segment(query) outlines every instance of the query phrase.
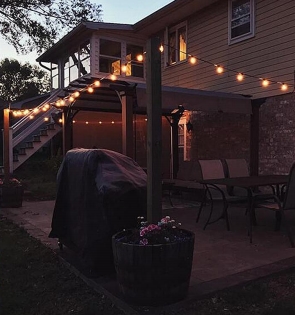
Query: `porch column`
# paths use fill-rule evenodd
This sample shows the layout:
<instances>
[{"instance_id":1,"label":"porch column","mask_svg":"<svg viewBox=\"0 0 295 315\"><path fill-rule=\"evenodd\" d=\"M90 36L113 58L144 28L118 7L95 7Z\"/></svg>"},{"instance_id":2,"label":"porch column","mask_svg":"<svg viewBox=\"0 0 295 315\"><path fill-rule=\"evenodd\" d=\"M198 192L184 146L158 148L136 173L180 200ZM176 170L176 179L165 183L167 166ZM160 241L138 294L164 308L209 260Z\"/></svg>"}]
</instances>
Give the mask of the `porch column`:
<instances>
[{"instance_id":1,"label":"porch column","mask_svg":"<svg viewBox=\"0 0 295 315\"><path fill-rule=\"evenodd\" d=\"M259 171L259 114L260 106L266 101L266 97L262 99L252 100L251 102L252 108L252 112L250 126L250 175L258 175Z\"/></svg>"},{"instance_id":2,"label":"porch column","mask_svg":"<svg viewBox=\"0 0 295 315\"><path fill-rule=\"evenodd\" d=\"M162 218L162 170L161 166L162 148L162 120L161 116L162 112L162 103L161 68L161 54L159 49L160 45L160 39L155 37L147 40L146 67L147 102L147 175L147 220L152 223L156 223Z\"/></svg>"},{"instance_id":3,"label":"porch column","mask_svg":"<svg viewBox=\"0 0 295 315\"><path fill-rule=\"evenodd\" d=\"M70 111L68 107L66 107L63 109L62 116L62 120L63 138L63 156L73 147L72 138L72 121L69 117Z\"/></svg>"},{"instance_id":4,"label":"porch column","mask_svg":"<svg viewBox=\"0 0 295 315\"><path fill-rule=\"evenodd\" d=\"M128 92L126 92L121 95L122 113L122 153L125 155L134 159L135 156L134 151L135 153L134 146L134 138L133 117L133 98L132 93Z\"/></svg>"}]
</instances>

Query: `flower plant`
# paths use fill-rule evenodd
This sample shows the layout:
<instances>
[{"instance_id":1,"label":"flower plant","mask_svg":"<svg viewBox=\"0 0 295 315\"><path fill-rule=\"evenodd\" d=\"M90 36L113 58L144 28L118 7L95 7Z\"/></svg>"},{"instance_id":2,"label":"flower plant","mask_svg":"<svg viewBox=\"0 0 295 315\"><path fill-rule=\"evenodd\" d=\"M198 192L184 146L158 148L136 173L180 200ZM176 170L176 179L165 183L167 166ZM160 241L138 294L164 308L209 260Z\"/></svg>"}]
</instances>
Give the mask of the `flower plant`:
<instances>
[{"instance_id":1,"label":"flower plant","mask_svg":"<svg viewBox=\"0 0 295 315\"><path fill-rule=\"evenodd\" d=\"M186 240L190 237L181 227L181 223L176 223L175 220L171 219L170 216L165 216L156 224L151 224L147 221L144 220L144 217L138 217L138 227L132 230L132 232L127 235L123 236L119 241L126 243L142 245L152 245L172 243L179 242Z\"/></svg>"}]
</instances>

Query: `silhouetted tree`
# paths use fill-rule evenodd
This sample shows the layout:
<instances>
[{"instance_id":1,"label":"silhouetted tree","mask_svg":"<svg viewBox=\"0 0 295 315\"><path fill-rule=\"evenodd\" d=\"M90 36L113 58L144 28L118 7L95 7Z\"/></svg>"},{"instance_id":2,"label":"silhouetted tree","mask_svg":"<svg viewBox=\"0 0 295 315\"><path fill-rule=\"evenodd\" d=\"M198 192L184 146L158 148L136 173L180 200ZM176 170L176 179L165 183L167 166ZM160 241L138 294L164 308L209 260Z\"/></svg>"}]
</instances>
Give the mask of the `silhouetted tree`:
<instances>
[{"instance_id":1,"label":"silhouetted tree","mask_svg":"<svg viewBox=\"0 0 295 315\"><path fill-rule=\"evenodd\" d=\"M48 73L42 70L37 65L32 65L27 62L21 65L17 60L5 58L0 63L0 98L5 101L9 102L22 100L42 94L50 91L50 81Z\"/></svg>"},{"instance_id":2,"label":"silhouetted tree","mask_svg":"<svg viewBox=\"0 0 295 315\"><path fill-rule=\"evenodd\" d=\"M8 43L13 45L18 53L27 53L35 50L39 53L43 50L47 49L58 39L81 22L86 20L91 21L100 21L101 5L92 4L89 0L0 0L0 34Z\"/></svg>"}]
</instances>

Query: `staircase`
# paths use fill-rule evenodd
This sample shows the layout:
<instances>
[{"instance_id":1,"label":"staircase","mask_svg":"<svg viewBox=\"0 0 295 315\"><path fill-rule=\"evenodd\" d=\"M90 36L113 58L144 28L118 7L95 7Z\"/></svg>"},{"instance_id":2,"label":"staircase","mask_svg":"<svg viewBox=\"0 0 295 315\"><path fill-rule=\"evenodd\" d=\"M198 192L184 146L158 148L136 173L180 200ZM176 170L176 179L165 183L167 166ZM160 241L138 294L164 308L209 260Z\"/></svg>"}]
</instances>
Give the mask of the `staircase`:
<instances>
[{"instance_id":1,"label":"staircase","mask_svg":"<svg viewBox=\"0 0 295 315\"><path fill-rule=\"evenodd\" d=\"M61 111L51 106L45 111L46 104L51 103L58 99L62 91L59 89L53 92L48 99L47 99L34 109L33 114L33 120L32 117L32 112L18 120L14 125L10 127L10 146L9 144L10 152L10 170L11 174L15 170L43 146L58 133L62 130L62 126L53 119L53 115L58 113ZM47 117L48 121L44 121Z\"/></svg>"}]
</instances>

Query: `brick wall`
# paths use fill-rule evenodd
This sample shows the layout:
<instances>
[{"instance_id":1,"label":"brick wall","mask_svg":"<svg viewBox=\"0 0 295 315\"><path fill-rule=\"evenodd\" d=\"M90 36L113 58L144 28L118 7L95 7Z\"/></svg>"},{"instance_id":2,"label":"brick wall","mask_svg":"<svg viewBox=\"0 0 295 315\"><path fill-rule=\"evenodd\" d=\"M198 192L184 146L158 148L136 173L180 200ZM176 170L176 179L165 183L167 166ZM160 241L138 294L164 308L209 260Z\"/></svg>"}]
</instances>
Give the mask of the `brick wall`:
<instances>
[{"instance_id":1,"label":"brick wall","mask_svg":"<svg viewBox=\"0 0 295 315\"><path fill-rule=\"evenodd\" d=\"M250 115L243 114L227 113L193 112L190 119L193 124L193 130L190 134L191 148L190 156L192 160L201 159L212 159L235 158L245 158L249 163L250 145Z\"/></svg>"},{"instance_id":2,"label":"brick wall","mask_svg":"<svg viewBox=\"0 0 295 315\"><path fill-rule=\"evenodd\" d=\"M260 172L264 174L273 173L275 174L288 173L291 166L295 160L295 94L291 93L284 95L278 96L267 99L266 103L261 106L260 111L260 143L259 150L260 154L259 158L260 162Z\"/></svg>"}]
</instances>

